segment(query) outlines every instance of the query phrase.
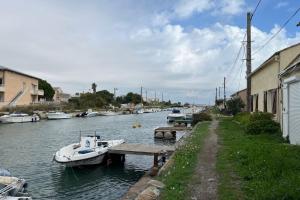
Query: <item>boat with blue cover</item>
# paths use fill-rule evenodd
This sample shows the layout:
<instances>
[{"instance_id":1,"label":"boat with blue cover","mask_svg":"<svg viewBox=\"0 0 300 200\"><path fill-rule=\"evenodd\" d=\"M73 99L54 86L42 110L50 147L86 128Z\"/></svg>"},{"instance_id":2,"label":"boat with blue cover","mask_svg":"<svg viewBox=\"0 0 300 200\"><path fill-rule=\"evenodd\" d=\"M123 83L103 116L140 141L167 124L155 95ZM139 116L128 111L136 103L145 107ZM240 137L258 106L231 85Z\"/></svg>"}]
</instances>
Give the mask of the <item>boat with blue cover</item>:
<instances>
[{"instance_id":1,"label":"boat with blue cover","mask_svg":"<svg viewBox=\"0 0 300 200\"><path fill-rule=\"evenodd\" d=\"M108 151L108 148L124 143L124 140L102 140L100 136L95 134L96 135L81 136L79 142L68 145L62 148L56 152L53 158L56 162L66 166L67 167L74 167L88 165L96 165L102 163Z\"/></svg>"}]
</instances>

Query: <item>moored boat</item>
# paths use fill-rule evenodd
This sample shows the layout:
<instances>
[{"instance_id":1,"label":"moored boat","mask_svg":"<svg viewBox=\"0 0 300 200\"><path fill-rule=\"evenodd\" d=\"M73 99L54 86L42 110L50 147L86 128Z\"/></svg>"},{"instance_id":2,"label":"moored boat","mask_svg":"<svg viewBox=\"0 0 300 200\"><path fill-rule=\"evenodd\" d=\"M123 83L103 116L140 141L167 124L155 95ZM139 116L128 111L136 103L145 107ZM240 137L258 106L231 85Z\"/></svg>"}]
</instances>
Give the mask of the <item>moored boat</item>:
<instances>
[{"instance_id":1,"label":"moored boat","mask_svg":"<svg viewBox=\"0 0 300 200\"><path fill-rule=\"evenodd\" d=\"M89 165L94 165L101 164L103 161L108 151L108 148L124 143L124 140L101 140L99 135L90 135L88 136L84 136L80 137L80 142L78 143L74 143L66 146L62 148L58 151L55 154L53 158L56 162L64 165L67 167L73 167Z\"/></svg>"},{"instance_id":2,"label":"moored boat","mask_svg":"<svg viewBox=\"0 0 300 200\"><path fill-rule=\"evenodd\" d=\"M9 171L0 168L0 199L3 200L31 200L31 198L26 192L27 183L26 182L24 179L21 179L16 177L12 177Z\"/></svg>"},{"instance_id":3,"label":"moored boat","mask_svg":"<svg viewBox=\"0 0 300 200\"><path fill-rule=\"evenodd\" d=\"M88 111L81 113L76 115L76 117L94 117L98 115L99 113L95 111L92 111L92 109L88 109Z\"/></svg>"},{"instance_id":4,"label":"moored boat","mask_svg":"<svg viewBox=\"0 0 300 200\"><path fill-rule=\"evenodd\" d=\"M119 114L119 113L111 111L103 111L98 113L100 114L98 115L105 116L114 116Z\"/></svg>"},{"instance_id":5,"label":"moored boat","mask_svg":"<svg viewBox=\"0 0 300 200\"><path fill-rule=\"evenodd\" d=\"M31 116L27 114L23 113L11 113L13 114L4 115L0 117L1 124L2 123L19 123L34 122L38 122L40 120L39 116L35 114Z\"/></svg>"},{"instance_id":6,"label":"moored boat","mask_svg":"<svg viewBox=\"0 0 300 200\"><path fill-rule=\"evenodd\" d=\"M70 119L72 117L71 114L69 114L62 112L48 112L47 114L47 118L51 120L58 119Z\"/></svg>"},{"instance_id":7,"label":"moored boat","mask_svg":"<svg viewBox=\"0 0 300 200\"><path fill-rule=\"evenodd\" d=\"M167 119L169 123L176 122L174 121L180 120L184 120L186 116L186 115L180 112L181 111L177 109L173 109L172 112L173 113L168 114Z\"/></svg>"}]
</instances>

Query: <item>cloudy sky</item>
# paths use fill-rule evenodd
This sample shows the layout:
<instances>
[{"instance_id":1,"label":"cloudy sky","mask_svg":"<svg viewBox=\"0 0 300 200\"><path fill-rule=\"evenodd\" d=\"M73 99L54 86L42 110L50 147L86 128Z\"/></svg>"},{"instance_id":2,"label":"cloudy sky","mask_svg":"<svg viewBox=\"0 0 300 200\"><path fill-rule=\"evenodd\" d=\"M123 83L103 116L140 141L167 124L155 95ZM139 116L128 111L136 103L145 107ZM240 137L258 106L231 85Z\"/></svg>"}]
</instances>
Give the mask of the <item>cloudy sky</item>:
<instances>
[{"instance_id":1,"label":"cloudy sky","mask_svg":"<svg viewBox=\"0 0 300 200\"><path fill-rule=\"evenodd\" d=\"M175 101L202 103L210 103L214 101L215 88L221 86L224 76L228 77L228 94L245 87L245 63L242 63L243 49L236 65L233 64L240 47L245 32L246 12L254 10L257 0L89 0L0 0L0 65L24 72L45 79L53 85L62 87L64 91L71 93L86 91L90 89L92 82L96 82L99 90L104 89L112 91L114 87L118 88L118 95L131 91L138 92L141 85L148 91L148 97L154 97L154 90L159 98L164 91L164 99ZM253 52L274 34L286 20L300 5L299 0L262 0L252 22ZM300 11L270 44L253 55L253 65L254 69L274 52L290 45L300 42L300 27L295 26L300 20Z\"/></svg>"}]
</instances>

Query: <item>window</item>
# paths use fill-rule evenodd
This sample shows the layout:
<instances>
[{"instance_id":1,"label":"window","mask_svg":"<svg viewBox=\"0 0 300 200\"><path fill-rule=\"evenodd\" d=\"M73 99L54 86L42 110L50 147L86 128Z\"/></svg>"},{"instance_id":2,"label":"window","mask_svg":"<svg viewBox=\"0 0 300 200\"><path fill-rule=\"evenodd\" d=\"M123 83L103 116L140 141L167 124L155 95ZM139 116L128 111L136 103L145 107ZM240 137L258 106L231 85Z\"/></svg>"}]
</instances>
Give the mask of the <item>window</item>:
<instances>
[{"instance_id":1,"label":"window","mask_svg":"<svg viewBox=\"0 0 300 200\"><path fill-rule=\"evenodd\" d=\"M275 88L272 92L272 98L273 96L272 100L273 104L272 102L272 113L275 114L277 113L277 91Z\"/></svg>"},{"instance_id":2,"label":"window","mask_svg":"<svg viewBox=\"0 0 300 200\"><path fill-rule=\"evenodd\" d=\"M264 94L264 112L267 112L267 91L265 91Z\"/></svg>"},{"instance_id":3,"label":"window","mask_svg":"<svg viewBox=\"0 0 300 200\"><path fill-rule=\"evenodd\" d=\"M0 102L4 102L4 92L0 92Z\"/></svg>"},{"instance_id":4,"label":"window","mask_svg":"<svg viewBox=\"0 0 300 200\"><path fill-rule=\"evenodd\" d=\"M254 101L253 100L254 96L252 95L251 95L250 108L251 112L253 112L253 108L254 106L253 105Z\"/></svg>"},{"instance_id":5,"label":"window","mask_svg":"<svg viewBox=\"0 0 300 200\"><path fill-rule=\"evenodd\" d=\"M255 112L258 112L258 98L259 98L258 94L254 96L256 97L255 101L256 100L255 108Z\"/></svg>"},{"instance_id":6,"label":"window","mask_svg":"<svg viewBox=\"0 0 300 200\"><path fill-rule=\"evenodd\" d=\"M0 81L0 86L3 85L3 78L1 76Z\"/></svg>"}]
</instances>

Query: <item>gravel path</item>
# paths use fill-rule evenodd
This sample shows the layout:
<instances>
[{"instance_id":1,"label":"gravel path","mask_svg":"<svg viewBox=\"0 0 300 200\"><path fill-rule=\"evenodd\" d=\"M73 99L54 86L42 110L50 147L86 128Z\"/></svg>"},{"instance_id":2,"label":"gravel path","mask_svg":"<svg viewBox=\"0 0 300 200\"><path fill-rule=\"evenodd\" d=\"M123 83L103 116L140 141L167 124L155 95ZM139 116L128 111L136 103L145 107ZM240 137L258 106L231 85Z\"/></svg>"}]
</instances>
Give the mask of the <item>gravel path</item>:
<instances>
[{"instance_id":1,"label":"gravel path","mask_svg":"<svg viewBox=\"0 0 300 200\"><path fill-rule=\"evenodd\" d=\"M218 178L216 170L216 164L218 148L218 134L217 136L216 131L219 122L217 120L213 120L209 128L209 134L206 138L204 142L203 147L199 155L198 160L197 166L190 184L189 186L190 196L190 200L215 200L219 198L217 198Z\"/></svg>"}]
</instances>

